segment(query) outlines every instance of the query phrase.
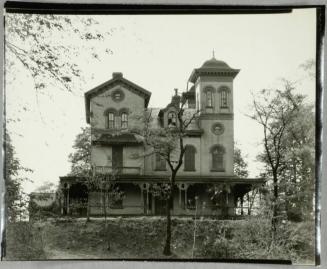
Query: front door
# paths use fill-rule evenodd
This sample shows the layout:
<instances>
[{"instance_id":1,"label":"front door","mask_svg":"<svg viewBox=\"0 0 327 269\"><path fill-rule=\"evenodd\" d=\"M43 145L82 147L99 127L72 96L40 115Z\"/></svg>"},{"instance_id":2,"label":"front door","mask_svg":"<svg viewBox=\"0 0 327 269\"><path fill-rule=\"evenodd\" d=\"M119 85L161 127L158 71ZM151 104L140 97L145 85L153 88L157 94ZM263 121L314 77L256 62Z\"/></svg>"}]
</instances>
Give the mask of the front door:
<instances>
[{"instance_id":1,"label":"front door","mask_svg":"<svg viewBox=\"0 0 327 269\"><path fill-rule=\"evenodd\" d=\"M122 168L123 166L123 147L119 146L113 146L112 149L112 166L114 169L117 168Z\"/></svg>"}]
</instances>

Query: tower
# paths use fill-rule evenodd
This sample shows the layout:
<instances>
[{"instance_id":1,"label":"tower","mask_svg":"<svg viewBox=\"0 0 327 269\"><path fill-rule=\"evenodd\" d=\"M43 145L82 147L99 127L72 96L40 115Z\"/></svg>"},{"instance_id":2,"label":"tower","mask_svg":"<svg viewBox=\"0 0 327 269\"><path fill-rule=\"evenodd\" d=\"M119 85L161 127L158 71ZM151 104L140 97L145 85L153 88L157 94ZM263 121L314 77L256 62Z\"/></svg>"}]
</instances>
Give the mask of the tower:
<instances>
[{"instance_id":1,"label":"tower","mask_svg":"<svg viewBox=\"0 0 327 269\"><path fill-rule=\"evenodd\" d=\"M225 62L218 60L213 57L212 59L205 61L203 65L199 68L194 69L188 81L194 84L190 91L194 91L194 101L193 105L199 112L199 126L203 131L201 138L201 174L205 174L217 176L233 176L234 135L233 121L234 117L233 108L233 81L239 71L228 66Z\"/></svg>"}]
</instances>

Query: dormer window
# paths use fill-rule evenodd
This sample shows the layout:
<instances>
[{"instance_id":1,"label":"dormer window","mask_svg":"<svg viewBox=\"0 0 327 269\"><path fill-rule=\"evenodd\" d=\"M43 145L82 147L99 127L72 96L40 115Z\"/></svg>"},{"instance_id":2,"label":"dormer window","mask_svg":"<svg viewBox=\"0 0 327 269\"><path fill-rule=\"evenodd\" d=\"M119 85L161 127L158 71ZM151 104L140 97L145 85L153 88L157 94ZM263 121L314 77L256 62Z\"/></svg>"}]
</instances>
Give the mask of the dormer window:
<instances>
[{"instance_id":1,"label":"dormer window","mask_svg":"<svg viewBox=\"0 0 327 269\"><path fill-rule=\"evenodd\" d=\"M168 115L168 126L176 126L177 124L176 113L174 112L169 112Z\"/></svg>"}]
</instances>

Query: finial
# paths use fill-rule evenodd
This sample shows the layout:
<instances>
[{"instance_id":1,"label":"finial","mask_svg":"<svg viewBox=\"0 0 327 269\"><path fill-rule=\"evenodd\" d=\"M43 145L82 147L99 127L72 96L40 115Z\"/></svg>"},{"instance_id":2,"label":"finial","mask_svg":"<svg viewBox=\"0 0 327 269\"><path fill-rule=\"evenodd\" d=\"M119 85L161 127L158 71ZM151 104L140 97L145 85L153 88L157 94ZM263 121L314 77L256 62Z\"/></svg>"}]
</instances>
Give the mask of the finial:
<instances>
[{"instance_id":1,"label":"finial","mask_svg":"<svg viewBox=\"0 0 327 269\"><path fill-rule=\"evenodd\" d=\"M212 52L213 58L215 58L215 53L214 48Z\"/></svg>"},{"instance_id":2,"label":"finial","mask_svg":"<svg viewBox=\"0 0 327 269\"><path fill-rule=\"evenodd\" d=\"M175 92L175 96L178 95L178 89L176 87L174 90Z\"/></svg>"}]
</instances>

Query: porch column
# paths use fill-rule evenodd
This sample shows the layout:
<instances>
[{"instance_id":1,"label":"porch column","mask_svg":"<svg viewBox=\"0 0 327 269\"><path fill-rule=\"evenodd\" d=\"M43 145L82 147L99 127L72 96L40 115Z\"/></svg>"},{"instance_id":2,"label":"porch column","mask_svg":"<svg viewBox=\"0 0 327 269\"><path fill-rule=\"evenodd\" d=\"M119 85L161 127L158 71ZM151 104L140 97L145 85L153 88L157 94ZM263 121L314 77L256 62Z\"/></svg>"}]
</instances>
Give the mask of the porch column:
<instances>
[{"instance_id":1,"label":"porch column","mask_svg":"<svg viewBox=\"0 0 327 269\"><path fill-rule=\"evenodd\" d=\"M247 193L248 209L248 215L252 214L251 213L250 208L250 201L249 196L250 198L249 193Z\"/></svg>"},{"instance_id":2,"label":"porch column","mask_svg":"<svg viewBox=\"0 0 327 269\"><path fill-rule=\"evenodd\" d=\"M243 206L243 194L240 198L241 211L241 215L244 215Z\"/></svg>"}]
</instances>

